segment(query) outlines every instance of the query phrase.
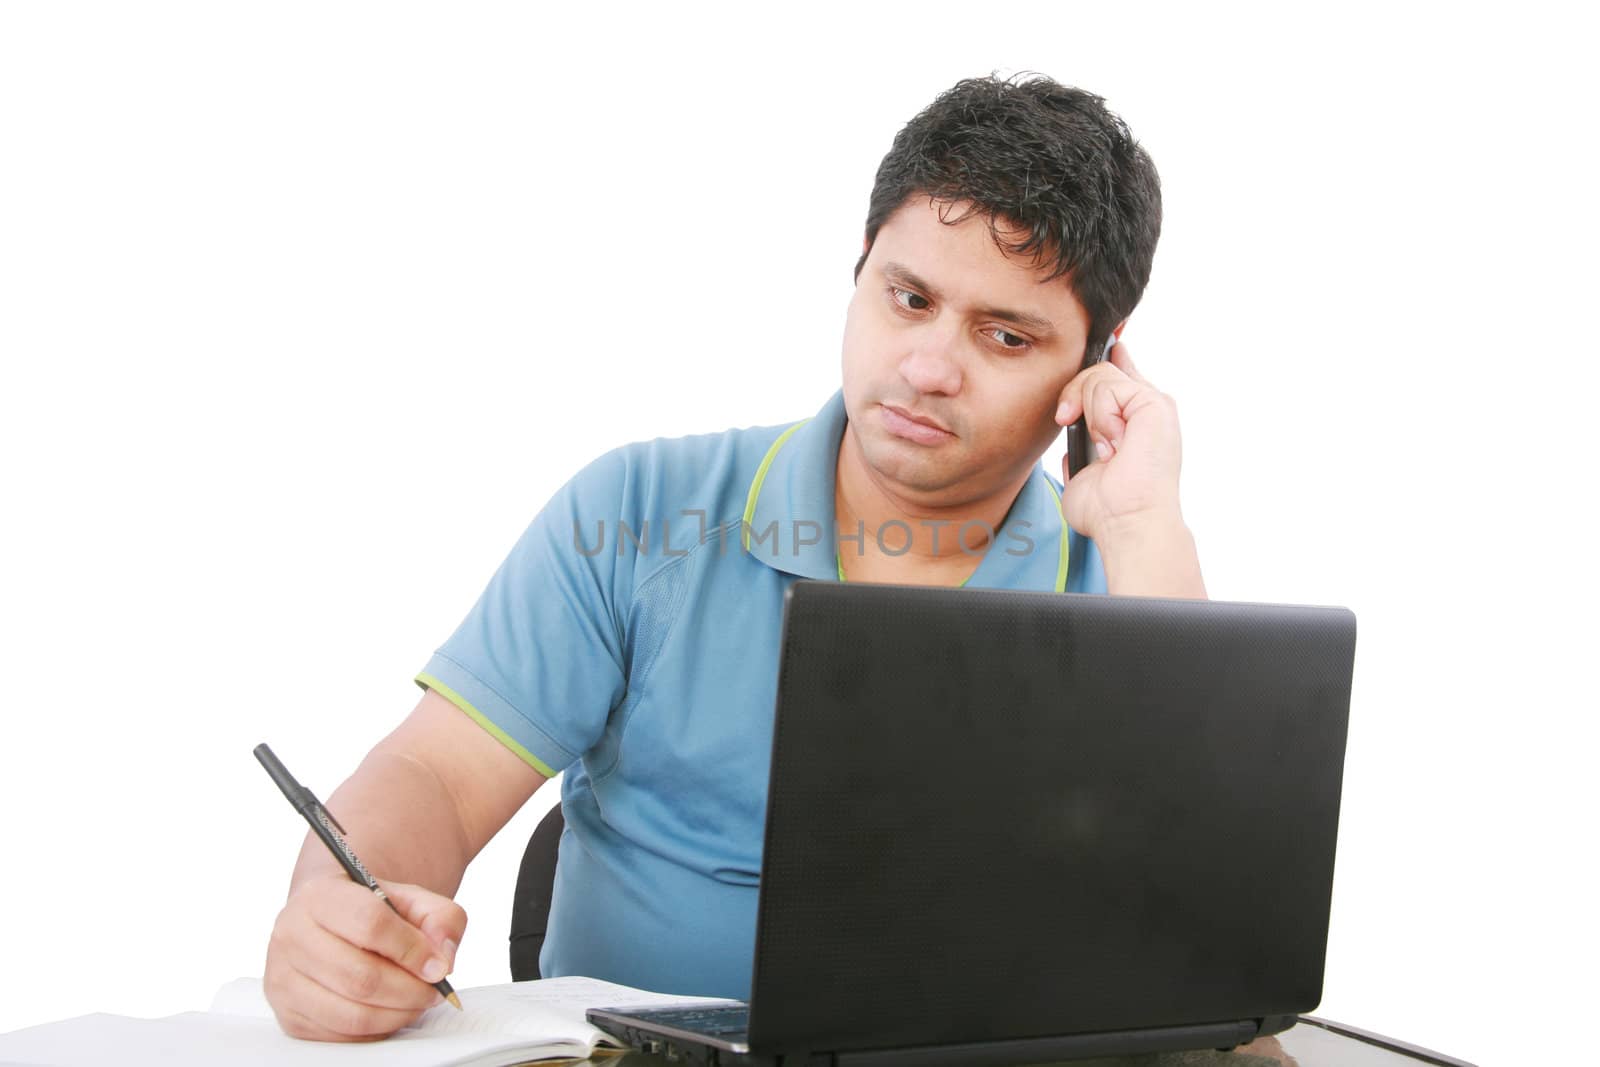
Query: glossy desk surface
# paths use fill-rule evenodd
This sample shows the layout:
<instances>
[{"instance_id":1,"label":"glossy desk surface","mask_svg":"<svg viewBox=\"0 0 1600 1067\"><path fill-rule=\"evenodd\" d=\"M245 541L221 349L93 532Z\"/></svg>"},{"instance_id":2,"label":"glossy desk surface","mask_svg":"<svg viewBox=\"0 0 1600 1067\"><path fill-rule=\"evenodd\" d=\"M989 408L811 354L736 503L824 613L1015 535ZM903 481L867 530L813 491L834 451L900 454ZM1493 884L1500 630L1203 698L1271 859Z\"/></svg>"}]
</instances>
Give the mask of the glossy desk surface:
<instances>
[{"instance_id":1,"label":"glossy desk surface","mask_svg":"<svg viewBox=\"0 0 1600 1067\"><path fill-rule=\"evenodd\" d=\"M1307 1017L1291 1029L1227 1053L1209 1050L1075 1060L1061 1067L1416 1067L1421 1064L1436 1067L1473 1067L1464 1061L1316 1017ZM653 1067L680 1062L641 1052L596 1057L581 1063L619 1067Z\"/></svg>"}]
</instances>

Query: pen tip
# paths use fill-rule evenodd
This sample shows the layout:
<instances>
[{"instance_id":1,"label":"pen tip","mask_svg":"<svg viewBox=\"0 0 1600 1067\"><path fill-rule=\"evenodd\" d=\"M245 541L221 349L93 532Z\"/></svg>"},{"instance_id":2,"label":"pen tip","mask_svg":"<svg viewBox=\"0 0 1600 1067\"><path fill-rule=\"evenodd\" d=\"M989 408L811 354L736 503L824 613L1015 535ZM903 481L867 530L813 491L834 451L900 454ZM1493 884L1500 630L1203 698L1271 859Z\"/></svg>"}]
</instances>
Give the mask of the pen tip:
<instances>
[{"instance_id":1,"label":"pen tip","mask_svg":"<svg viewBox=\"0 0 1600 1067\"><path fill-rule=\"evenodd\" d=\"M464 1010L458 995L454 991L445 998L458 1010Z\"/></svg>"}]
</instances>

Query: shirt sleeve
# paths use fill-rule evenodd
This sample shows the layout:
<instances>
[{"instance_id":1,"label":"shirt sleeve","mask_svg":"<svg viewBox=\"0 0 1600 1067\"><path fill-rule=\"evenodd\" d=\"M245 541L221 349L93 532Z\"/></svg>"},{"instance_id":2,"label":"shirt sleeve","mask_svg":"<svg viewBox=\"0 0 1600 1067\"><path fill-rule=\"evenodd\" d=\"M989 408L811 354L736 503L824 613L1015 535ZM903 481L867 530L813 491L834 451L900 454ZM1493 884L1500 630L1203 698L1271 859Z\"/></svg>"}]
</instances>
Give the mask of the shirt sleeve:
<instances>
[{"instance_id":1,"label":"shirt sleeve","mask_svg":"<svg viewBox=\"0 0 1600 1067\"><path fill-rule=\"evenodd\" d=\"M438 692L547 778L574 762L600 738L609 715L626 691L624 627L631 595L632 571L607 539L617 521L627 470L620 450L597 459L562 487L527 527L463 621L414 678L418 686Z\"/></svg>"}]
</instances>

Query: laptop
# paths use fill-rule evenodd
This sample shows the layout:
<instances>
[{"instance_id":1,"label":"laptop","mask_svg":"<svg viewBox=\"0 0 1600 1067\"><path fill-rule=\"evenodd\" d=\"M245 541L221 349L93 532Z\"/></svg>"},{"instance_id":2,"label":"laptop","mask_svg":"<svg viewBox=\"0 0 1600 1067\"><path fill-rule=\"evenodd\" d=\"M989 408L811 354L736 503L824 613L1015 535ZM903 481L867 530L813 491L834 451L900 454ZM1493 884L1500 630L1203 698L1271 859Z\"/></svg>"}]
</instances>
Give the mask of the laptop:
<instances>
[{"instance_id":1,"label":"laptop","mask_svg":"<svg viewBox=\"0 0 1600 1067\"><path fill-rule=\"evenodd\" d=\"M1321 999L1355 639L1355 616L1344 608L829 582L797 581L786 594L750 1001L717 1008L588 1011L589 1021L631 1045L694 1064L863 1067L1018 1064L1185 1049L1228 1048L1286 1029Z\"/></svg>"}]
</instances>

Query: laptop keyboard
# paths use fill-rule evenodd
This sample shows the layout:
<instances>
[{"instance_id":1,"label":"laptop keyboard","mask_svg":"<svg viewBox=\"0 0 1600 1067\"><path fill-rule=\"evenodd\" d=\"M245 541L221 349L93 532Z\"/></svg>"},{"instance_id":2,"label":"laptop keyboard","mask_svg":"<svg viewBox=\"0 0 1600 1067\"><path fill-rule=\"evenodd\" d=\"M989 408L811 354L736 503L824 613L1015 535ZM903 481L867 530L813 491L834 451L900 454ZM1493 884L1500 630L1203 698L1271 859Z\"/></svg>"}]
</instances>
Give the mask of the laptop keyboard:
<instances>
[{"instance_id":1,"label":"laptop keyboard","mask_svg":"<svg viewBox=\"0 0 1600 1067\"><path fill-rule=\"evenodd\" d=\"M628 1015L635 1019L687 1031L728 1039L740 1037L748 1030L748 1005L732 1005L731 1006L694 1009L628 1010Z\"/></svg>"}]
</instances>

